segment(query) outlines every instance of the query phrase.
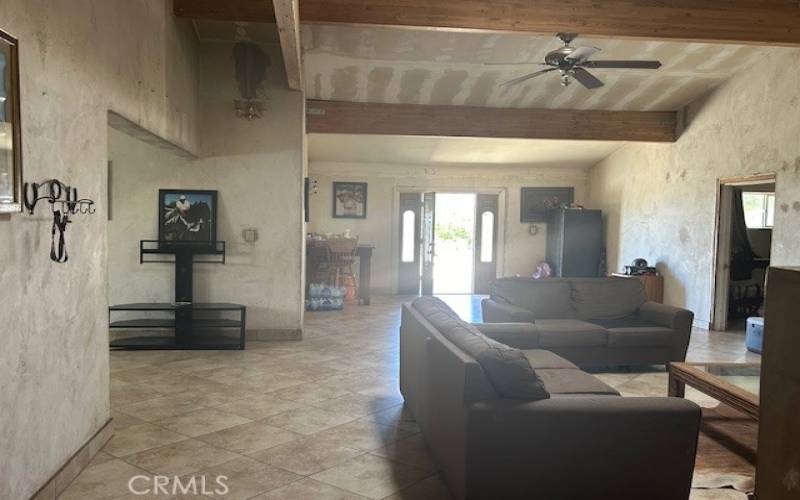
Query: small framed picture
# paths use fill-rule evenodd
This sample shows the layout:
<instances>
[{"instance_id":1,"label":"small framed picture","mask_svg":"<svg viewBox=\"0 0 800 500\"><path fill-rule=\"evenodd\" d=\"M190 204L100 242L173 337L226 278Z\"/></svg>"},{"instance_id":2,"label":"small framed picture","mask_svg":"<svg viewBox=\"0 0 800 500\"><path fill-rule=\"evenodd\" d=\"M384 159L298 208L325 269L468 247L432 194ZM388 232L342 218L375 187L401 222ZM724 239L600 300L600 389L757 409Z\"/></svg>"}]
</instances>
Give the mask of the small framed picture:
<instances>
[{"instance_id":1,"label":"small framed picture","mask_svg":"<svg viewBox=\"0 0 800 500\"><path fill-rule=\"evenodd\" d=\"M168 189L160 189L158 197L158 238L161 243L178 242L212 243L216 241L217 205L217 191Z\"/></svg>"},{"instance_id":2,"label":"small framed picture","mask_svg":"<svg viewBox=\"0 0 800 500\"><path fill-rule=\"evenodd\" d=\"M367 183L349 182L333 182L333 218L347 218L364 219L367 215Z\"/></svg>"}]
</instances>

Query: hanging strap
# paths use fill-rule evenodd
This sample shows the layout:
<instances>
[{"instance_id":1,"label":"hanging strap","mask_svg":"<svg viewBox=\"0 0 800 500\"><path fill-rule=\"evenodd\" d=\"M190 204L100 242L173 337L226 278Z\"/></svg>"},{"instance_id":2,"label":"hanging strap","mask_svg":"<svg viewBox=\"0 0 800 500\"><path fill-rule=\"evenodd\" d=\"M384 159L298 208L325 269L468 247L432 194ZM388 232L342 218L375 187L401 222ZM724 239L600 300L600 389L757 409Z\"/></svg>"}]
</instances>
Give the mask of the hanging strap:
<instances>
[{"instance_id":1,"label":"hanging strap","mask_svg":"<svg viewBox=\"0 0 800 500\"><path fill-rule=\"evenodd\" d=\"M63 263L68 261L68 254L66 248L65 234L67 226L71 221L66 213L63 216L58 209L53 212L54 218L51 230L51 247L50 256L52 260L59 263ZM55 241L56 237L56 232L58 232L58 244L57 249Z\"/></svg>"}]
</instances>

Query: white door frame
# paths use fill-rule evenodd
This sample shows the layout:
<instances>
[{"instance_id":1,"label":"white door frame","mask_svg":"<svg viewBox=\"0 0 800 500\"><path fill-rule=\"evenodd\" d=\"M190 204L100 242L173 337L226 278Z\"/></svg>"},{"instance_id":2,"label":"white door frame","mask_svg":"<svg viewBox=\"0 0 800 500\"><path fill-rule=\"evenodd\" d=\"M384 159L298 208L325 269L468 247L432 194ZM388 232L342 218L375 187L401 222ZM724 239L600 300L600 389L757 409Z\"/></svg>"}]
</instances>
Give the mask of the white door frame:
<instances>
[{"instance_id":1,"label":"white door frame","mask_svg":"<svg viewBox=\"0 0 800 500\"><path fill-rule=\"evenodd\" d=\"M713 290L711 301L711 319L710 326L712 330L725 331L727 326L730 280L730 260L733 207L733 188L737 186L776 183L776 174L772 172L718 179L717 184L714 251L712 274Z\"/></svg>"},{"instance_id":2,"label":"white door frame","mask_svg":"<svg viewBox=\"0 0 800 500\"><path fill-rule=\"evenodd\" d=\"M437 184L413 185L394 185L392 207L393 212L392 221L391 257L393 262L391 274L391 289L397 294L398 278L398 269L396 264L400 258L400 216L399 212L400 202L400 193L419 192L487 194L495 194L499 196L498 200L497 255L497 267L499 274L503 275L505 259L505 234L508 198L507 193L509 188L503 187L491 187L473 188L461 186L449 186L445 183Z\"/></svg>"}]
</instances>

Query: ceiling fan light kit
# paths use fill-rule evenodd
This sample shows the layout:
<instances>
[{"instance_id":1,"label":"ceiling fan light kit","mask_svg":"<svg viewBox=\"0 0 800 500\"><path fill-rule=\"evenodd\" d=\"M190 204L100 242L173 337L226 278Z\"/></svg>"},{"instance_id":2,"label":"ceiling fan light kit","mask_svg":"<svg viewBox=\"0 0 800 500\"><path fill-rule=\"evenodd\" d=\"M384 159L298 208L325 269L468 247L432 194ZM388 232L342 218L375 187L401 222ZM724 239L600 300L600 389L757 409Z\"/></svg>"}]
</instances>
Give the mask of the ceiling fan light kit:
<instances>
[{"instance_id":1,"label":"ceiling fan light kit","mask_svg":"<svg viewBox=\"0 0 800 500\"><path fill-rule=\"evenodd\" d=\"M515 85L549 72L559 71L562 86L567 88L574 80L587 89L596 89L601 87L605 84L586 69L588 68L609 69L657 69L661 67L660 61L633 60L589 60L593 55L602 50L598 48L589 46L573 47L570 43L577 38L578 34L562 32L556 35L565 45L550 52L545 57L545 61L539 65L548 67L548 68L524 75L501 84L503 86Z\"/></svg>"}]
</instances>

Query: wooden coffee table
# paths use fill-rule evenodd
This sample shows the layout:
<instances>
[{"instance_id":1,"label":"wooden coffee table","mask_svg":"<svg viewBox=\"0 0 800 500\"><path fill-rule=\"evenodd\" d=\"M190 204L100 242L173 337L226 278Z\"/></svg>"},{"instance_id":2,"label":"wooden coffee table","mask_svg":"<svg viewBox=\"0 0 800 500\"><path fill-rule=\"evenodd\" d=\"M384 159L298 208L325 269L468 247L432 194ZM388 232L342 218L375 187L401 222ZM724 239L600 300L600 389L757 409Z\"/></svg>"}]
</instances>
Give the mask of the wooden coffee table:
<instances>
[{"instance_id":1,"label":"wooden coffee table","mask_svg":"<svg viewBox=\"0 0 800 500\"><path fill-rule=\"evenodd\" d=\"M756 420L759 420L759 398L760 364L754 363L697 363L680 362L670 363L668 371L669 377L669 396L684 397L686 385L714 398L742 412Z\"/></svg>"}]
</instances>

